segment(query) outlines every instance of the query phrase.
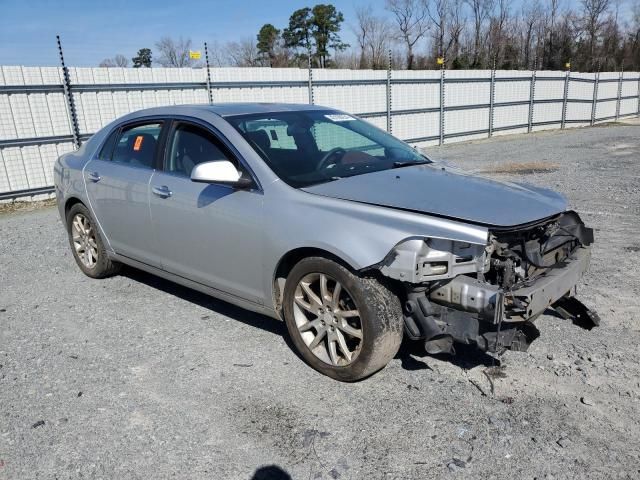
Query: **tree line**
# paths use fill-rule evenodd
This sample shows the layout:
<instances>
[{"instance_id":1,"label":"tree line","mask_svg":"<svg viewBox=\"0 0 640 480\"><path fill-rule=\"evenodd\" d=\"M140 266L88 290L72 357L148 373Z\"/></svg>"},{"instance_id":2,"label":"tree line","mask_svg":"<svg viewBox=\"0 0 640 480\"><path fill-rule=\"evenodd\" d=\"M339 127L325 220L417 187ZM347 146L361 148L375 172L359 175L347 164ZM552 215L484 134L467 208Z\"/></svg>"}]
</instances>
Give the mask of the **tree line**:
<instances>
[{"instance_id":1,"label":"tree line","mask_svg":"<svg viewBox=\"0 0 640 480\"><path fill-rule=\"evenodd\" d=\"M377 10L371 6L356 8L355 17L346 22L343 14L333 4L321 4L296 10L291 15L287 25L264 24L255 35L221 44L216 42L209 44L211 66L255 66L332 68L377 69L387 68L390 52L393 69L434 69L442 62L447 69L543 69L558 70L568 67L580 71L613 70L640 70L640 0L597 0L581 0L572 7L560 0L527 0L516 4L511 0L385 0L384 7ZM191 59L188 52L193 48L191 39L164 37L155 44L156 59L149 48L140 49L130 63L135 67L150 67L157 64L167 67L202 66L202 61ZM102 61L101 66L129 66L129 61L124 55ZM355 42L352 46L342 40L345 27L352 32Z\"/></svg>"}]
</instances>

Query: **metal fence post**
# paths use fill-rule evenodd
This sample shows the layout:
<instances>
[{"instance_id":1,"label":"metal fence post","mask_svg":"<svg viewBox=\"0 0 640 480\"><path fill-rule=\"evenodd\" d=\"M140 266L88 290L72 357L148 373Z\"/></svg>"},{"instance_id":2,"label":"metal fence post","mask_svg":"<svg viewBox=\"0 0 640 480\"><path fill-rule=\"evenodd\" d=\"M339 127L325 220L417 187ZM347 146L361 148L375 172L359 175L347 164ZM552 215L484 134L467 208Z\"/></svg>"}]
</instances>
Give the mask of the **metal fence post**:
<instances>
[{"instance_id":1,"label":"metal fence post","mask_svg":"<svg viewBox=\"0 0 640 480\"><path fill-rule=\"evenodd\" d=\"M443 145L444 141L445 133L445 86L445 66L443 61L441 66L440 87L440 107L439 130L439 146Z\"/></svg>"},{"instance_id":2,"label":"metal fence post","mask_svg":"<svg viewBox=\"0 0 640 480\"><path fill-rule=\"evenodd\" d=\"M213 95L211 87L211 80L210 67L207 42L204 42L205 56L207 74L206 85L208 95L209 103L210 104L214 103L213 102Z\"/></svg>"},{"instance_id":3,"label":"metal fence post","mask_svg":"<svg viewBox=\"0 0 640 480\"><path fill-rule=\"evenodd\" d=\"M534 69L533 67L530 83L530 94L529 105L528 120L527 133L531 133L533 124L534 105L535 93L536 75L537 65L537 57L534 62Z\"/></svg>"},{"instance_id":4,"label":"metal fence post","mask_svg":"<svg viewBox=\"0 0 640 480\"><path fill-rule=\"evenodd\" d=\"M488 135L490 139L493 135L494 119L494 114L495 92L495 88L496 66L496 62L494 58L493 68L491 72L490 94L489 115L489 128Z\"/></svg>"},{"instance_id":5,"label":"metal fence post","mask_svg":"<svg viewBox=\"0 0 640 480\"><path fill-rule=\"evenodd\" d=\"M392 106L392 91L391 87L392 69L392 53L389 49L388 56L388 67L387 71L386 94L386 110L387 132L392 134L392 116L391 112Z\"/></svg>"},{"instance_id":6,"label":"metal fence post","mask_svg":"<svg viewBox=\"0 0 640 480\"><path fill-rule=\"evenodd\" d=\"M563 103L562 114L561 125L561 129L565 129L568 100L568 96L570 77L570 65L566 70L564 86Z\"/></svg>"},{"instance_id":7,"label":"metal fence post","mask_svg":"<svg viewBox=\"0 0 640 480\"><path fill-rule=\"evenodd\" d=\"M596 73L595 78L593 93L592 109L591 114L591 119L590 123L592 127L595 123L598 97L599 75L600 73L599 66L598 69Z\"/></svg>"},{"instance_id":8,"label":"metal fence post","mask_svg":"<svg viewBox=\"0 0 640 480\"><path fill-rule=\"evenodd\" d=\"M308 59L308 88L309 104L314 104L313 85L313 71L312 67L310 51L309 50Z\"/></svg>"},{"instance_id":9,"label":"metal fence post","mask_svg":"<svg viewBox=\"0 0 640 480\"><path fill-rule=\"evenodd\" d=\"M624 67L622 67L619 77L618 82L617 96L616 107L615 121L619 120L621 104L622 85L623 81L624 71Z\"/></svg>"},{"instance_id":10,"label":"metal fence post","mask_svg":"<svg viewBox=\"0 0 640 480\"><path fill-rule=\"evenodd\" d=\"M637 85L638 104L637 105L637 116L640 117L640 73L639 75Z\"/></svg>"},{"instance_id":11,"label":"metal fence post","mask_svg":"<svg viewBox=\"0 0 640 480\"><path fill-rule=\"evenodd\" d=\"M59 35L56 35L57 44L63 73L63 88L68 108L70 118L73 141L73 143L77 150L81 144L80 137L80 131L73 96L71 89L71 84L68 70L65 64L61 42Z\"/></svg>"}]
</instances>

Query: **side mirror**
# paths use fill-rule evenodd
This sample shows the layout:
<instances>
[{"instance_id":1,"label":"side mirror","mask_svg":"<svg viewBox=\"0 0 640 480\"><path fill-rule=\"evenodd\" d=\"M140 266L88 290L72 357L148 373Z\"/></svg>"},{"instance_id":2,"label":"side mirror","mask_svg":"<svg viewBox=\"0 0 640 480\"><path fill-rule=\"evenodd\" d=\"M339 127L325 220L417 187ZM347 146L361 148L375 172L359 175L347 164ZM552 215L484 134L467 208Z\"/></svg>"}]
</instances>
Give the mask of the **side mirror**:
<instances>
[{"instance_id":1,"label":"side mirror","mask_svg":"<svg viewBox=\"0 0 640 480\"><path fill-rule=\"evenodd\" d=\"M249 178L243 178L242 175L230 161L226 160L220 160L197 164L193 169L191 173L191 181L203 183L218 183L233 186L237 188L246 188L254 184Z\"/></svg>"}]
</instances>

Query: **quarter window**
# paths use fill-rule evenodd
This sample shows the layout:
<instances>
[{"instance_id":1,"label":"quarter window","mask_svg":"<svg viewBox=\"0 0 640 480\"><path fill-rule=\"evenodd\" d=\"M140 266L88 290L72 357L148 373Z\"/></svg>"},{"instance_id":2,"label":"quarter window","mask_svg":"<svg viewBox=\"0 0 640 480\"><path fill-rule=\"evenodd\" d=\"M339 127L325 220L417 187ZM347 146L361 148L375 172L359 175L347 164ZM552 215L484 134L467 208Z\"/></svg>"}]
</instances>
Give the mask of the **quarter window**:
<instances>
[{"instance_id":1,"label":"quarter window","mask_svg":"<svg viewBox=\"0 0 640 480\"><path fill-rule=\"evenodd\" d=\"M174 130L170 144L169 155L166 164L166 171L190 177L192 169L199 163L223 160L230 160L237 168L237 163L224 146L215 136L206 130L191 124L179 124Z\"/></svg>"},{"instance_id":2,"label":"quarter window","mask_svg":"<svg viewBox=\"0 0 640 480\"><path fill-rule=\"evenodd\" d=\"M104 143L97 157L97 158L101 160L110 161L112 155L113 149L116 139L118 136L118 128L112 132Z\"/></svg>"},{"instance_id":3,"label":"quarter window","mask_svg":"<svg viewBox=\"0 0 640 480\"><path fill-rule=\"evenodd\" d=\"M138 125L131 127L126 127L122 130L119 138L116 144L112 157L113 162L144 168L153 168L154 160L162 125L161 123L154 123L150 124Z\"/></svg>"}]
</instances>

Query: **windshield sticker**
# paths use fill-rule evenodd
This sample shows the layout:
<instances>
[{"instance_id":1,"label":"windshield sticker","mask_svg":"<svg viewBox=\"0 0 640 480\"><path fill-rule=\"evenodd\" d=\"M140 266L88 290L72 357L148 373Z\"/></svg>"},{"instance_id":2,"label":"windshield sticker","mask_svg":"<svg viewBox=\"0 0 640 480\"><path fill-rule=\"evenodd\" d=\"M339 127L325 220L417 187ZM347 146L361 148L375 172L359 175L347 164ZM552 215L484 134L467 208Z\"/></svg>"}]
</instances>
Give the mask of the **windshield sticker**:
<instances>
[{"instance_id":1,"label":"windshield sticker","mask_svg":"<svg viewBox=\"0 0 640 480\"><path fill-rule=\"evenodd\" d=\"M334 122L338 122L349 121L355 120L355 118L349 115L345 114L328 114L323 116L326 116L324 117Z\"/></svg>"}]
</instances>

